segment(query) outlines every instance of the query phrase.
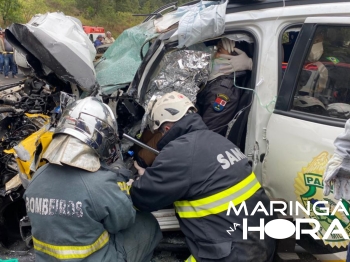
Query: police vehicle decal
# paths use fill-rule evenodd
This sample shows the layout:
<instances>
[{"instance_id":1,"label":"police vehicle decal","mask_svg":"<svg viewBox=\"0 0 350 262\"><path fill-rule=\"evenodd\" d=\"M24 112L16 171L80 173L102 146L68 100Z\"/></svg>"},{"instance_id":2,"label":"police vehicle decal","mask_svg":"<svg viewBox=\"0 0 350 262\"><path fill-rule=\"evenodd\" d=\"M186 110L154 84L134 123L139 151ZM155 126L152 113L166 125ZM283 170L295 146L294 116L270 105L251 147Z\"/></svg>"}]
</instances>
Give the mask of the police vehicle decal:
<instances>
[{"instance_id":1,"label":"police vehicle decal","mask_svg":"<svg viewBox=\"0 0 350 262\"><path fill-rule=\"evenodd\" d=\"M316 206L315 208L316 212L312 211L309 217L318 220L321 226L317 234L321 239L334 219L338 219L346 232L350 234L350 217L341 212L337 212L333 215L320 215L319 212L321 213L325 208L329 208L331 214L338 201L334 199L331 195L327 196L327 197L323 195L323 174L330 156L328 152L324 151L314 158L307 166L302 168L302 169L298 174L294 184L297 201L303 205L306 209L308 201L312 205L318 201L326 201L328 204L324 206ZM348 244L348 240L344 239L341 234L331 234L327 240L323 239L324 244L329 245L332 247L346 247ZM350 205L349 201L341 200L344 207L346 207L349 211ZM334 193L332 189L330 193ZM314 210L312 206L310 210ZM315 225L311 224L309 225L313 226Z\"/></svg>"}]
</instances>

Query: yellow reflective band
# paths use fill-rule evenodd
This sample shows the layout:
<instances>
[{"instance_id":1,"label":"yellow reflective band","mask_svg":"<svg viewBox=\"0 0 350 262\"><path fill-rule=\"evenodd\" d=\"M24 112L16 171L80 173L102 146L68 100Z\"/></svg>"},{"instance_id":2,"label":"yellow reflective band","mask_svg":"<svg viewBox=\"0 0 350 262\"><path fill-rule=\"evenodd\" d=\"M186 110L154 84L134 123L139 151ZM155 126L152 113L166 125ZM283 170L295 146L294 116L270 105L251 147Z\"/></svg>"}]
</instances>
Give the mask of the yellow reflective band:
<instances>
[{"instance_id":1,"label":"yellow reflective band","mask_svg":"<svg viewBox=\"0 0 350 262\"><path fill-rule=\"evenodd\" d=\"M181 218L197 218L220 213L227 210L231 201L235 206L250 198L261 186L254 173L251 173L248 177L239 183L225 190L210 196L201 199L190 201L176 201L174 204L176 208L176 211Z\"/></svg>"},{"instance_id":2,"label":"yellow reflective band","mask_svg":"<svg viewBox=\"0 0 350 262\"><path fill-rule=\"evenodd\" d=\"M196 260L192 255L184 262L196 262Z\"/></svg>"},{"instance_id":3,"label":"yellow reflective band","mask_svg":"<svg viewBox=\"0 0 350 262\"><path fill-rule=\"evenodd\" d=\"M107 244L109 240L109 235L107 231L104 231L101 235L93 244L85 246L60 246L48 244L38 240L33 237L34 249L44 253L61 260L66 259L76 259L85 258L95 252L99 250Z\"/></svg>"},{"instance_id":4,"label":"yellow reflective band","mask_svg":"<svg viewBox=\"0 0 350 262\"><path fill-rule=\"evenodd\" d=\"M117 182L118 185L122 192L123 191L125 194L130 195L130 190L131 186L128 186L127 183L123 182Z\"/></svg>"}]
</instances>

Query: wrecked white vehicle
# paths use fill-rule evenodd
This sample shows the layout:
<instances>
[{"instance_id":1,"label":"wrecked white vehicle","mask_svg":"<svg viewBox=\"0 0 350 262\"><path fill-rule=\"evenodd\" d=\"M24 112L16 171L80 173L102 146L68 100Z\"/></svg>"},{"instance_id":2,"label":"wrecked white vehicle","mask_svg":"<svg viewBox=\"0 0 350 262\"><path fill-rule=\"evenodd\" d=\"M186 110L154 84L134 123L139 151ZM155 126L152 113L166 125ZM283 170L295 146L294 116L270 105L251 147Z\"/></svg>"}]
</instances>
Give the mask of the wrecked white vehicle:
<instances>
[{"instance_id":1,"label":"wrecked white vehicle","mask_svg":"<svg viewBox=\"0 0 350 262\"><path fill-rule=\"evenodd\" d=\"M13 244L20 239L24 240L17 250L31 245L30 224L25 218L26 214L25 206L22 195L36 169L42 165L41 156L52 139L52 130L62 111L67 104L84 95L97 95L99 91L93 64L96 50L82 29L80 21L74 18L66 16L62 13L48 13L34 17L26 24L12 24L6 31L7 40L15 47L15 58L20 70L27 75L27 79L21 82L10 85L0 87L0 125L1 139L0 146L1 150L0 157L0 233L1 253L5 252L7 248L12 249Z\"/></svg>"},{"instance_id":2,"label":"wrecked white vehicle","mask_svg":"<svg viewBox=\"0 0 350 262\"><path fill-rule=\"evenodd\" d=\"M281 198L287 201L297 201L303 205L318 200L326 201L332 209L337 201L333 196L323 197L322 176L327 162L333 151L333 141L342 130L350 111L350 98L347 84L349 79L350 57L348 50L350 39L349 15L350 5L349 1L314 1L271 0L267 1L197 1L181 7L171 4L158 10L141 24L125 31L105 53L93 68L84 64L73 46L61 48L57 45L51 45L55 35L48 32L43 45L38 43L43 35L39 34L33 44L43 48L41 53L25 42L29 39L16 40L17 24L9 29L14 35L13 44L26 55L28 62L38 77L53 86L62 87L62 91L83 95L96 95L100 86L102 99L110 105L118 119L124 161L130 169L140 149L140 142L145 142L144 136L148 131L148 114L153 102L158 96L174 90L185 94L197 103L197 93L207 84L217 43L224 37L235 41L237 47L246 53L253 63L252 71L235 71L235 87L241 90L242 94L233 118L227 125L226 137L238 146L250 159L253 170L271 198ZM347 240L338 235L331 235L330 239L321 240L333 219L339 219L345 229L350 227L350 218L338 214L334 216L320 216L312 212L308 217L320 220L321 228L317 231L320 241L307 238L297 240L298 244L322 261L345 260ZM155 213L163 230L179 229L174 210L170 207ZM8 205L22 212L17 216L0 220L6 228L12 228L19 233L18 221L25 211L21 201L21 189L12 191L18 195L18 206ZM324 53L317 61L310 59L313 43L321 32L323 37ZM295 240L292 235L289 246L283 250L292 254L295 250ZM293 214L291 219L307 216L303 214ZM87 58L89 48L85 45L84 50ZM348 201L342 200L345 207L350 205ZM26 34L31 34L32 30L23 29ZM31 26L34 32L37 26L34 22ZM11 212L2 212L4 218ZM200 17L207 17L207 21L201 21ZM95 71L98 85L94 83ZM304 224L309 230L313 225ZM155 158L157 148L153 147ZM15 146L17 142L7 148ZM165 14L170 9L175 9Z\"/></svg>"},{"instance_id":3,"label":"wrecked white vehicle","mask_svg":"<svg viewBox=\"0 0 350 262\"><path fill-rule=\"evenodd\" d=\"M147 131L147 116L154 100L157 96L174 90L186 94L194 101L197 93L207 82L215 47L219 40L224 37L234 40L238 48L244 51L253 61L252 71L235 72L235 87L241 90L242 94L233 118L227 126L226 137L238 146L249 158L254 171L270 197L283 199L289 203L299 202L306 208L308 203L312 204L323 200L331 211L338 201L332 195L324 197L322 178L326 165L334 150L333 141L342 130L350 112L349 81L350 56L349 49L349 1L271 1L239 1L195 2L163 15L154 15L146 19L144 23L125 31L107 51L96 66L97 78L103 93L111 106L115 105L121 132L143 141L148 141L142 137ZM334 234L328 239L321 239L334 219L338 219L347 233L350 226L349 216L342 214L320 216L317 212L302 214L293 211L290 218L307 217L318 220L322 226L316 231L319 241L306 237L297 241L290 236L291 245L283 250L294 254L295 242L322 261L345 260L348 241L343 235ZM156 212L163 230L177 228L174 210L170 209ZM138 149L131 142L123 140L122 147L125 159L137 156ZM350 206L349 201L341 200L344 206ZM305 224L305 228L313 229L314 225ZM220 11L224 6L224 14Z\"/></svg>"}]
</instances>

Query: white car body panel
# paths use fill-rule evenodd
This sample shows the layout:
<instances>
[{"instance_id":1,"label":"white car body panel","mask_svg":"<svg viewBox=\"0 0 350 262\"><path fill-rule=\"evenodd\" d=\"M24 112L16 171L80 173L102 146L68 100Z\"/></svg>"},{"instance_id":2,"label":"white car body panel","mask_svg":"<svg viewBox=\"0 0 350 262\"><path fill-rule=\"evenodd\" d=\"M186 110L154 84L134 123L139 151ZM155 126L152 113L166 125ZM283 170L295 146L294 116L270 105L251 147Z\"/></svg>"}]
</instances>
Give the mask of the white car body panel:
<instances>
[{"instance_id":1,"label":"white car body panel","mask_svg":"<svg viewBox=\"0 0 350 262\"><path fill-rule=\"evenodd\" d=\"M307 121L281 115L273 114L274 107L278 94L279 86L279 67L281 67L279 55L282 33L290 26L302 26L305 22L310 23L341 24L350 24L350 2L293 6L240 12L226 14L226 32L243 31L251 33L255 38L256 43L254 51L256 55L252 72L256 74L254 101L250 110L246 140L245 153L253 162L253 170L271 197L284 199L288 201L299 201L305 185L301 185L301 178L306 167L317 160L323 161L321 166L324 168L326 161L331 155L334 149L333 140L342 132L342 128ZM335 252L337 253L317 256L321 261L345 261L346 252ZM348 244L345 240L331 243L324 243L335 247L344 247ZM322 185L317 190L317 196L321 198ZM263 162L260 161L260 154L266 154ZM336 200L330 194L329 199ZM318 170L320 174L322 170Z\"/></svg>"},{"instance_id":2,"label":"white car body panel","mask_svg":"<svg viewBox=\"0 0 350 262\"><path fill-rule=\"evenodd\" d=\"M299 195L305 193L305 184L301 185L302 181L303 170L316 158L321 159L325 162L329 159L334 149L333 140L342 132L342 128L324 125L280 115L272 114L274 103L278 94L278 69L280 65L279 58L280 40L282 32L289 26L296 24L303 24L305 20L309 23L342 24L350 24L349 12L345 12L350 9L350 3L338 3L336 4L327 4L296 6L228 14L226 20L228 30L248 30L255 35L257 43L255 51L258 52L257 66L252 69L256 71L255 97L248 120L248 129L246 139L246 155L252 158L254 171L271 197L284 199L293 203L300 201ZM347 252L338 252L330 255L316 255L317 258L323 261L345 261ZM346 247L347 241L323 242L334 247ZM316 196L322 199L322 185L318 190ZM259 161L259 157L262 153L266 153L263 164ZM331 194L329 198L337 202ZM322 168L327 163L322 163Z\"/></svg>"}]
</instances>

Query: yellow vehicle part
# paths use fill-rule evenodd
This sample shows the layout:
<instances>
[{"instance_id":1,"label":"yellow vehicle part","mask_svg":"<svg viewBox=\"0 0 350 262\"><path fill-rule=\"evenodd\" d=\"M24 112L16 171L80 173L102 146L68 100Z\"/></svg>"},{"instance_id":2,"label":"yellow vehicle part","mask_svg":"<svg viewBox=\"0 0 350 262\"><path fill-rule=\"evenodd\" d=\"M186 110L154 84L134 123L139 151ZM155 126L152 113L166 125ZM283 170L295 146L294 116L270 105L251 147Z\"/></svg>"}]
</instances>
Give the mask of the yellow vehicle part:
<instances>
[{"instance_id":1,"label":"yellow vehicle part","mask_svg":"<svg viewBox=\"0 0 350 262\"><path fill-rule=\"evenodd\" d=\"M45 163L41 158L51 141L53 136L53 132L48 130L49 129L50 117L42 114L26 114L27 117L36 122L36 124L40 123L42 126L39 130L35 132L23 140L16 146L13 148L8 150L4 150L5 153L14 155L19 169L19 172L27 177L29 181L32 177L33 173L41 166L45 164Z\"/></svg>"}]
</instances>

